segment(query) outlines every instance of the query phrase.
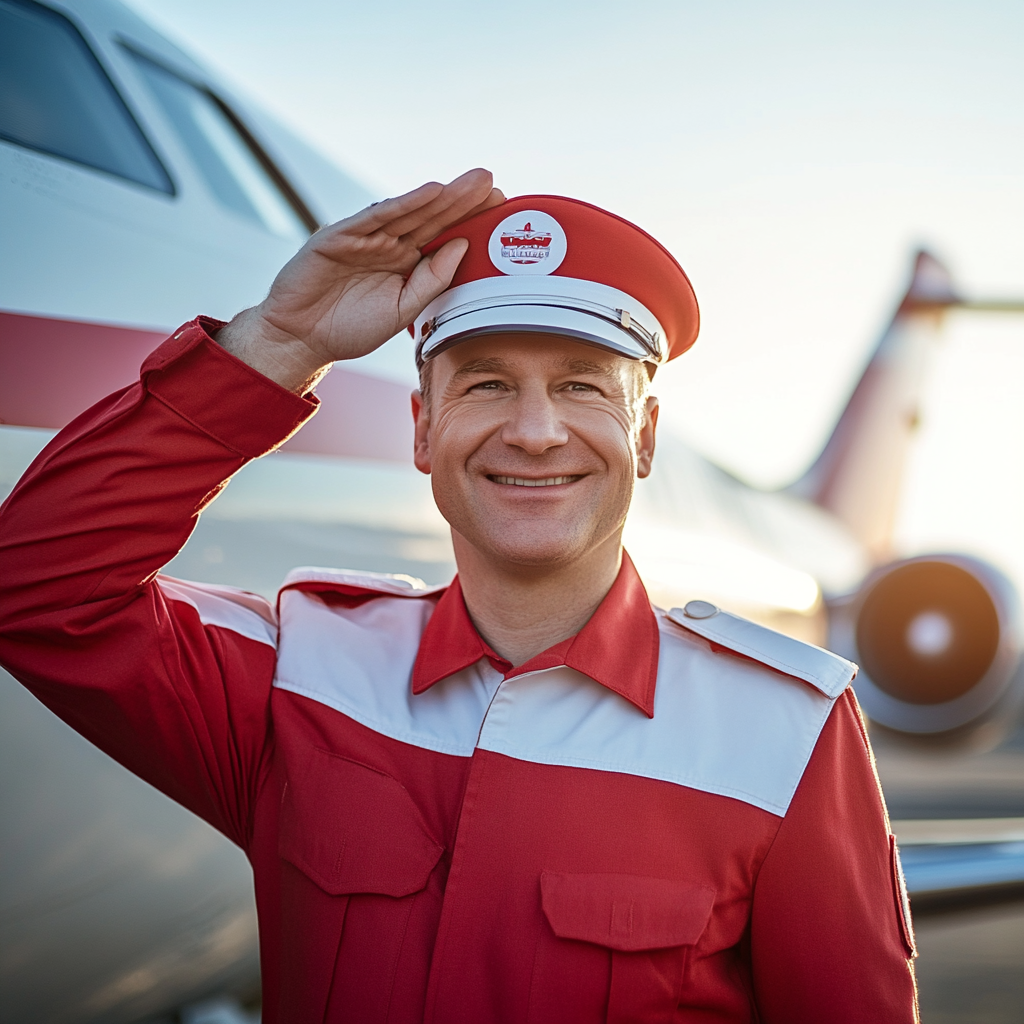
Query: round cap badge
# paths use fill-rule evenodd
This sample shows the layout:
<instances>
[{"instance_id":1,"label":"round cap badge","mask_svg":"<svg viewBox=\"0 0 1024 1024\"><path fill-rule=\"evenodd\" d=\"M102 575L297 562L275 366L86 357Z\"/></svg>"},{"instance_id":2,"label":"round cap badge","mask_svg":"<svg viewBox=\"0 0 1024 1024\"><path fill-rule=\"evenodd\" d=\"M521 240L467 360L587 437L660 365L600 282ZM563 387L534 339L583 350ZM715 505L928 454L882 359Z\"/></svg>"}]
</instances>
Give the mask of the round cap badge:
<instances>
[{"instance_id":1,"label":"round cap badge","mask_svg":"<svg viewBox=\"0 0 1024 1024\"><path fill-rule=\"evenodd\" d=\"M560 266L566 255L567 241L563 228L551 215L535 210L526 210L509 216L500 222L491 234L488 245L488 251L492 264L505 275L549 275Z\"/></svg>"}]
</instances>

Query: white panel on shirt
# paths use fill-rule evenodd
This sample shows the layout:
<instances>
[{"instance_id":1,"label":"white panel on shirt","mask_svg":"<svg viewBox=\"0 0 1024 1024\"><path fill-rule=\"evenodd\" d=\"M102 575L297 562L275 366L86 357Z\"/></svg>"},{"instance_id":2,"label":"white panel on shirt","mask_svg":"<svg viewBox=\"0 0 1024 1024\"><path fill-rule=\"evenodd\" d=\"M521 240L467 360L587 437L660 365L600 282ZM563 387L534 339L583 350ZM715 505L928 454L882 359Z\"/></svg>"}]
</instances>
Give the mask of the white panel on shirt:
<instances>
[{"instance_id":1,"label":"white panel on shirt","mask_svg":"<svg viewBox=\"0 0 1024 1024\"><path fill-rule=\"evenodd\" d=\"M661 644L653 720L621 697L573 669L560 667L512 679L498 690L481 731L479 747L533 762L612 771L657 779L740 800L781 816L786 812L834 701L802 680L771 671L754 661L712 651L708 645L661 620Z\"/></svg>"},{"instance_id":2,"label":"white panel on shirt","mask_svg":"<svg viewBox=\"0 0 1024 1024\"><path fill-rule=\"evenodd\" d=\"M281 633L275 685L330 706L375 731L397 740L442 753L469 756L473 753L485 712L503 677L485 660L441 681L420 695L412 695L411 676L420 640L435 604L416 598L379 597L353 608L330 607L313 594L289 589L281 594Z\"/></svg>"},{"instance_id":3,"label":"white panel on shirt","mask_svg":"<svg viewBox=\"0 0 1024 1024\"><path fill-rule=\"evenodd\" d=\"M408 598L381 597L354 608L330 607L313 595L288 590L282 595L280 644L275 685L332 707L382 735L431 750L468 757L477 747L530 762L616 772L669 782L740 800L780 816L786 812L834 700L803 680L772 670L755 661L712 650L706 641L659 616L661 641L654 718L650 719L631 703L577 671L562 666L505 680L485 660L440 682L418 697L411 694L411 675L420 639L434 603Z\"/></svg>"},{"instance_id":4,"label":"white panel on shirt","mask_svg":"<svg viewBox=\"0 0 1024 1024\"><path fill-rule=\"evenodd\" d=\"M196 610L202 623L226 629L253 640L276 648L278 632L274 608L263 598L258 595L228 587L184 581L160 573L156 578L157 585L167 600L187 603Z\"/></svg>"}]
</instances>

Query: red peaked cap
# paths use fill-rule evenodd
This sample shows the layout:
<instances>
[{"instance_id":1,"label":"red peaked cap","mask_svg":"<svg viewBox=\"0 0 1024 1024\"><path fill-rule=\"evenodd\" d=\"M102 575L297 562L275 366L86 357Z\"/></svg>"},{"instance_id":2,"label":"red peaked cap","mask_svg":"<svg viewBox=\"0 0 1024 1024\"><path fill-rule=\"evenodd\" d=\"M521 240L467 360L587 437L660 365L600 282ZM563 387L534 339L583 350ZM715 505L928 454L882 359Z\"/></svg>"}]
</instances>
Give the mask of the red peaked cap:
<instances>
[{"instance_id":1,"label":"red peaked cap","mask_svg":"<svg viewBox=\"0 0 1024 1024\"><path fill-rule=\"evenodd\" d=\"M479 213L446 230L422 249L425 255L435 251L449 240L465 236L470 244L449 288L486 278L504 276L490 260L487 243L500 221L520 211L537 210L555 217L566 233L566 255L551 277L567 277L592 281L618 289L643 303L658 319L665 332L669 359L674 359L692 347L699 332L699 311L695 293L685 272L668 250L641 228L612 213L580 200L557 196L533 195L511 198L503 204Z\"/></svg>"}]
</instances>

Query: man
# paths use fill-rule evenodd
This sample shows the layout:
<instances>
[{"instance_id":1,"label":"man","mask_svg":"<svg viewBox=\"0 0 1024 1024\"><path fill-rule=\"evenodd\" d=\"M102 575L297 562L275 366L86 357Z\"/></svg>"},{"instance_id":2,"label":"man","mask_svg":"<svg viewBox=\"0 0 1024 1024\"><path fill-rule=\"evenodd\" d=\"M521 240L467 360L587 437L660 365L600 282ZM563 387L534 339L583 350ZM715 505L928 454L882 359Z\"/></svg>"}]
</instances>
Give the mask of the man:
<instances>
[{"instance_id":1,"label":"man","mask_svg":"<svg viewBox=\"0 0 1024 1024\"><path fill-rule=\"evenodd\" d=\"M104 750L217 827L246 850L254 869L261 934L265 1021L591 1022L902 1022L916 1019L911 938L892 840L845 661L696 602L670 616L652 609L620 540L634 480L650 473L658 407L648 388L654 367L690 347L697 333L697 306L685 274L657 242L620 218L573 200L538 196L506 202L483 170L444 185L429 184L316 233L276 279L265 301L225 325L202 318L185 326L145 361L140 382L100 403L62 431L30 468L0 518L4 662L40 699ZM300 570L286 581L276 613L256 596L156 576L186 540L198 514L243 463L274 448L316 410L310 391L330 363L370 352L407 324L414 329L423 385L413 397L415 456L451 526L459 574L450 587L430 589L368 574Z\"/></svg>"}]
</instances>

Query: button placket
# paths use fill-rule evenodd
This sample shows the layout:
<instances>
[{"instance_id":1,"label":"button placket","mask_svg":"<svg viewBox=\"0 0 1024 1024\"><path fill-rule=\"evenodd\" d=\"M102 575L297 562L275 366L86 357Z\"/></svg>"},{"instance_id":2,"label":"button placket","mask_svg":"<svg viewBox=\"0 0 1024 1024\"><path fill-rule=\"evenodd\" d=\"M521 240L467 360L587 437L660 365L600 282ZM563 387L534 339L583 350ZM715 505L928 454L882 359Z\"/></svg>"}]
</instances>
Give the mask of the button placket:
<instances>
[{"instance_id":1,"label":"button placket","mask_svg":"<svg viewBox=\"0 0 1024 1024\"><path fill-rule=\"evenodd\" d=\"M514 725L514 705L517 695L516 682L553 671L550 667L505 678L487 662L479 665L478 671L485 680L498 679L498 684L483 715L475 749L473 753L456 831L451 866L445 887L437 939L431 961L424 1018L426 1024L442 1024L445 999L450 997L452 986L456 984L448 972L449 959L446 952L462 895L463 864L473 856L472 824L478 804L488 797L479 757L484 739L505 736Z\"/></svg>"}]
</instances>

